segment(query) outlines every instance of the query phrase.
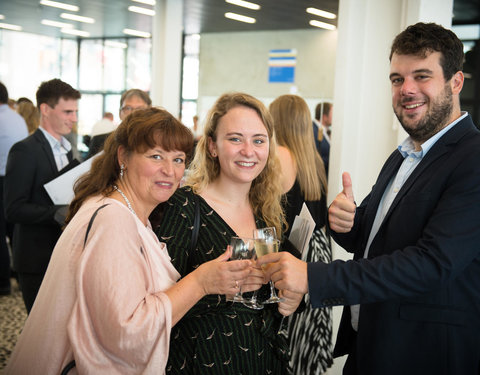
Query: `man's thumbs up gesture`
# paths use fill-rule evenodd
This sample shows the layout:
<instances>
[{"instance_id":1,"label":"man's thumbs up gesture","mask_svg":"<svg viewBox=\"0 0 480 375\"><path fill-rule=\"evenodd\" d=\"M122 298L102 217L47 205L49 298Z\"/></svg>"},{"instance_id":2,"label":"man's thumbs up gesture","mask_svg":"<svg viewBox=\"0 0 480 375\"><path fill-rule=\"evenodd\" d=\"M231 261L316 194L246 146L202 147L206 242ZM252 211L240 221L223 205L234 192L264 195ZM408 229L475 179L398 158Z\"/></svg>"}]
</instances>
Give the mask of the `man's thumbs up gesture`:
<instances>
[{"instance_id":1,"label":"man's thumbs up gesture","mask_svg":"<svg viewBox=\"0 0 480 375\"><path fill-rule=\"evenodd\" d=\"M343 190L336 197L329 208L329 223L332 230L338 233L345 233L350 231L353 226L356 207L353 194L351 178L348 172L344 172L342 175L342 180Z\"/></svg>"}]
</instances>

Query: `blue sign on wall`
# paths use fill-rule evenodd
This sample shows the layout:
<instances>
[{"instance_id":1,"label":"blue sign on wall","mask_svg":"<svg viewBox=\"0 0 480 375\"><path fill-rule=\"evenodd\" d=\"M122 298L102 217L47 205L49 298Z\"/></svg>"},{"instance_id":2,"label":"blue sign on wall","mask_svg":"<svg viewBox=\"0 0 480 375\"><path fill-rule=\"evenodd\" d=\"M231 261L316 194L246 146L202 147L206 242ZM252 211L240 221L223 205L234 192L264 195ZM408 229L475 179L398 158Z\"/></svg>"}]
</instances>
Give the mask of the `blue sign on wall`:
<instances>
[{"instance_id":1,"label":"blue sign on wall","mask_svg":"<svg viewBox=\"0 0 480 375\"><path fill-rule=\"evenodd\" d=\"M293 83L294 81L296 61L296 49L275 49L269 51L269 83Z\"/></svg>"}]
</instances>

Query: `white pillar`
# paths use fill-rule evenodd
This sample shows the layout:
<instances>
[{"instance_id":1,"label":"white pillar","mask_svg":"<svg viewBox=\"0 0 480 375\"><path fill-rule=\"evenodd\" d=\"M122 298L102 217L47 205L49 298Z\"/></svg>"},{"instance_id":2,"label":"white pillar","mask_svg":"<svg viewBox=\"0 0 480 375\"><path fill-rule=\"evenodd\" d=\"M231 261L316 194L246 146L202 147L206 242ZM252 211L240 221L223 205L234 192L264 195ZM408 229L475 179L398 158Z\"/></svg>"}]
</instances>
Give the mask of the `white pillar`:
<instances>
[{"instance_id":1,"label":"white pillar","mask_svg":"<svg viewBox=\"0 0 480 375\"><path fill-rule=\"evenodd\" d=\"M335 75L332 140L330 152L329 181L329 203L342 189L341 172L348 171L352 178L355 200L359 204L370 191L385 160L405 136L398 123L392 109L389 76L389 56L391 44L395 36L407 26L420 21L440 23L446 27L451 25L453 0L339 0L338 41ZM335 360L334 366L326 373L330 375L341 374L346 356ZM334 259L351 259L351 255L334 244L333 253ZM334 343L336 338L342 309L337 306L334 310Z\"/></svg>"},{"instance_id":2,"label":"white pillar","mask_svg":"<svg viewBox=\"0 0 480 375\"><path fill-rule=\"evenodd\" d=\"M183 1L173 0L157 0L155 7L156 14L153 20L152 51L152 73L151 96L153 105L163 107L176 117L180 117L180 104L182 57L183 17Z\"/></svg>"}]
</instances>

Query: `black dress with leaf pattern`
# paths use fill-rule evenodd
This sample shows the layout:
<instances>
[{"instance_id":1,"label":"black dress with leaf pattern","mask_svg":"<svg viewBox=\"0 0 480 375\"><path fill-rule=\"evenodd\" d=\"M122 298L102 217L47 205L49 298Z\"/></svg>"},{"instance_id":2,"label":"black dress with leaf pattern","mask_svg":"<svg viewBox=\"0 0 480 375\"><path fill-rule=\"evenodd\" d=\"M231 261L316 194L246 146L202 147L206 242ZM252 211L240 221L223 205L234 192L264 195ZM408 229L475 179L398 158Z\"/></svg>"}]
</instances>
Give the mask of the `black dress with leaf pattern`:
<instances>
[{"instance_id":1,"label":"black dress with leaf pattern","mask_svg":"<svg viewBox=\"0 0 480 375\"><path fill-rule=\"evenodd\" d=\"M166 370L166 374L245 374L288 374L288 346L283 336L277 334L283 317L278 313L276 304L266 305L263 310L252 310L240 304L226 301L224 295L208 295L198 302L172 329L169 358ZM205 262L215 259L223 253L235 233L217 213L199 195L197 200L200 205L200 228L196 248L190 253L195 207L193 193L189 187L180 188L164 205L162 222L155 230L161 242L165 242L174 266L183 277ZM261 220L257 220L257 227L265 226ZM268 284L261 288L268 294Z\"/></svg>"}]
</instances>

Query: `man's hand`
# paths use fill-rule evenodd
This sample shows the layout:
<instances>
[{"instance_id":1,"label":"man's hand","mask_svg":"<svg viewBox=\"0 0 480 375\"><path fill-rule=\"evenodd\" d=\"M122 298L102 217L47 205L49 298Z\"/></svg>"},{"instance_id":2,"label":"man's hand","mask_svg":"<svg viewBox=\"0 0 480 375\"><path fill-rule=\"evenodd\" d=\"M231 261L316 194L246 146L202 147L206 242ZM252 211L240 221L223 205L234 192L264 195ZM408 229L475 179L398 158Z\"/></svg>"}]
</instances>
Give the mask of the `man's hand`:
<instances>
[{"instance_id":1,"label":"man's hand","mask_svg":"<svg viewBox=\"0 0 480 375\"><path fill-rule=\"evenodd\" d=\"M341 233L346 233L350 231L353 226L356 208L352 187L351 177L346 171L342 175L342 182L343 188L342 192L338 194L330 206L328 211L329 215L328 215L330 227L334 232Z\"/></svg>"},{"instance_id":2,"label":"man's hand","mask_svg":"<svg viewBox=\"0 0 480 375\"><path fill-rule=\"evenodd\" d=\"M307 263L301 260L296 258L291 254L287 252L266 254L257 260L257 266L268 265L265 270L265 277L268 281L270 278L274 283L276 288L280 290L286 290L297 293L304 294L308 292Z\"/></svg>"}]
</instances>

